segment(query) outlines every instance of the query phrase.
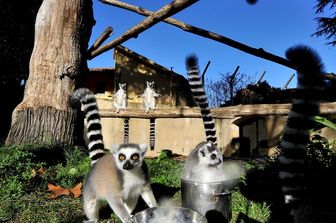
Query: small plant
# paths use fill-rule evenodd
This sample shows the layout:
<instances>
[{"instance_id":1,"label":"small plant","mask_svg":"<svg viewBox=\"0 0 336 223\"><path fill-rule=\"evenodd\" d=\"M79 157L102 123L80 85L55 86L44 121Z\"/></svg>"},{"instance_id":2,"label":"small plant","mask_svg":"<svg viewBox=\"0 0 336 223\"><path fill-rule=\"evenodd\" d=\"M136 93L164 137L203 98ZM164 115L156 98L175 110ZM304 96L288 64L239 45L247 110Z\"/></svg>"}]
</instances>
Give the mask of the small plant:
<instances>
[{"instance_id":1,"label":"small plant","mask_svg":"<svg viewBox=\"0 0 336 223\"><path fill-rule=\"evenodd\" d=\"M146 162L148 164L152 183L157 183L164 184L168 186L176 187L180 187L180 178L182 171L182 163L169 158L169 156L166 151L164 151L160 153L159 157L158 157L154 159L147 159Z\"/></svg>"},{"instance_id":2,"label":"small plant","mask_svg":"<svg viewBox=\"0 0 336 223\"><path fill-rule=\"evenodd\" d=\"M65 164L58 164L55 166L50 168L47 174L48 179L53 182L63 187L71 187L75 184L83 180L90 166L90 160L88 156L84 151L79 148L75 147L76 148L67 148L65 151L65 157L66 161Z\"/></svg>"},{"instance_id":3,"label":"small plant","mask_svg":"<svg viewBox=\"0 0 336 223\"><path fill-rule=\"evenodd\" d=\"M28 145L19 146L5 147L0 148L0 186L1 194L5 196L19 196L25 192L30 192L36 189L40 181L39 177L34 174L33 175L33 171L39 169L46 164L42 162L36 162L32 161L36 158L33 153L28 151Z\"/></svg>"},{"instance_id":4,"label":"small plant","mask_svg":"<svg viewBox=\"0 0 336 223\"><path fill-rule=\"evenodd\" d=\"M269 222L271 216L271 212L269 206L266 202L256 202L250 201L244 197L241 193L237 191L232 194L232 206L233 216L231 222L240 222L236 220L238 219L238 217L242 215L261 223L265 223Z\"/></svg>"}]
</instances>

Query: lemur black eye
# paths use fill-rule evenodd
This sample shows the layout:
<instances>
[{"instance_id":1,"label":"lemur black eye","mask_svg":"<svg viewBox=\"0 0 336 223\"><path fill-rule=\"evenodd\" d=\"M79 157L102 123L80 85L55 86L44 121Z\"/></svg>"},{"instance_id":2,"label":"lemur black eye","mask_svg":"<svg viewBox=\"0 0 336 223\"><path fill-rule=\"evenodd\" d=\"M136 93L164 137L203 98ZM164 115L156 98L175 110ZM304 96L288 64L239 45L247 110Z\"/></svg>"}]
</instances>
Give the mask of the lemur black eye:
<instances>
[{"instance_id":1,"label":"lemur black eye","mask_svg":"<svg viewBox=\"0 0 336 223\"><path fill-rule=\"evenodd\" d=\"M137 154L133 154L131 157L132 160L138 160L139 158L139 154L135 153Z\"/></svg>"},{"instance_id":2,"label":"lemur black eye","mask_svg":"<svg viewBox=\"0 0 336 223\"><path fill-rule=\"evenodd\" d=\"M126 156L123 154L119 154L119 160L122 161L126 159Z\"/></svg>"},{"instance_id":3,"label":"lemur black eye","mask_svg":"<svg viewBox=\"0 0 336 223\"><path fill-rule=\"evenodd\" d=\"M216 159L218 157L214 154L212 154L211 157L212 160Z\"/></svg>"}]
</instances>

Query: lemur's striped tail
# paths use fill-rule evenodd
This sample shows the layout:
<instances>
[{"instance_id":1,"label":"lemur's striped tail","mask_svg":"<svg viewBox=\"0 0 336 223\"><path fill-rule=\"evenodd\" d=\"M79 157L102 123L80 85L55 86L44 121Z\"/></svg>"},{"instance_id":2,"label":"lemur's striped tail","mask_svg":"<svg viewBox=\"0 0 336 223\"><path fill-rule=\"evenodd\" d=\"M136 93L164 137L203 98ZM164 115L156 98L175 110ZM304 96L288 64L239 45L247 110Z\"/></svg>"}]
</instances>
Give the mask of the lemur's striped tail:
<instances>
[{"instance_id":1,"label":"lemur's striped tail","mask_svg":"<svg viewBox=\"0 0 336 223\"><path fill-rule=\"evenodd\" d=\"M155 146L155 120L156 119L152 118L150 120L150 146L151 150L154 150Z\"/></svg>"},{"instance_id":2,"label":"lemur's striped tail","mask_svg":"<svg viewBox=\"0 0 336 223\"><path fill-rule=\"evenodd\" d=\"M319 114L319 107L320 99L319 99L323 84L323 79L321 75L324 69L320 58L316 52L310 48L306 46L299 45L288 49L286 52L286 56L292 65L296 68L298 77L298 85L292 105L280 144L281 152L279 159L280 168L279 172L279 176L281 183L285 202L294 210L300 205L305 192L306 187L304 183L304 168L306 153L306 148L310 139L309 132L315 125L313 117Z\"/></svg>"},{"instance_id":3,"label":"lemur's striped tail","mask_svg":"<svg viewBox=\"0 0 336 223\"><path fill-rule=\"evenodd\" d=\"M210 112L210 111L202 81L199 74L198 59L196 55L191 55L186 58L186 66L188 74L188 79L191 91L195 100L199 106L203 121L206 134L206 137L207 141L212 142L217 145L217 142L215 126L214 121Z\"/></svg>"},{"instance_id":4,"label":"lemur's striped tail","mask_svg":"<svg viewBox=\"0 0 336 223\"><path fill-rule=\"evenodd\" d=\"M101 157L105 154L105 152L102 134L101 124L100 120L100 116L95 95L88 89L84 88L80 88L76 90L71 96L70 101L72 104L80 102L82 104L82 108L84 112L87 123L87 137L89 141L88 147L89 151L89 155L91 159L91 164L93 164Z\"/></svg>"},{"instance_id":5,"label":"lemur's striped tail","mask_svg":"<svg viewBox=\"0 0 336 223\"><path fill-rule=\"evenodd\" d=\"M124 141L125 145L127 143L129 143L129 118L125 118L124 121Z\"/></svg>"}]
</instances>

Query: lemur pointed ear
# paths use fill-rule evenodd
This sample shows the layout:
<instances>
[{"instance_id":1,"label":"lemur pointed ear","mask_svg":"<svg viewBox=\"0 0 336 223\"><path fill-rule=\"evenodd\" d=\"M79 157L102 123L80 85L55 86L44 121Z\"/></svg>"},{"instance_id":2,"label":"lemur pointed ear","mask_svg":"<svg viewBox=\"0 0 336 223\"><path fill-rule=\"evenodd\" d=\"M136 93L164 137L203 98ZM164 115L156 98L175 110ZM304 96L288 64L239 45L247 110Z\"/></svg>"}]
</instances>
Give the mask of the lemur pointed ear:
<instances>
[{"instance_id":1,"label":"lemur pointed ear","mask_svg":"<svg viewBox=\"0 0 336 223\"><path fill-rule=\"evenodd\" d=\"M114 153L118 151L119 145L117 144L112 144L111 147L110 151L112 152L110 153Z\"/></svg>"},{"instance_id":2,"label":"lemur pointed ear","mask_svg":"<svg viewBox=\"0 0 336 223\"><path fill-rule=\"evenodd\" d=\"M141 152L141 153L145 153L147 151L148 145L144 143L145 144L139 144L139 148Z\"/></svg>"},{"instance_id":3,"label":"lemur pointed ear","mask_svg":"<svg viewBox=\"0 0 336 223\"><path fill-rule=\"evenodd\" d=\"M202 147L198 150L199 155L202 155L200 156L205 157L206 153L205 152L205 147L204 146Z\"/></svg>"}]
</instances>

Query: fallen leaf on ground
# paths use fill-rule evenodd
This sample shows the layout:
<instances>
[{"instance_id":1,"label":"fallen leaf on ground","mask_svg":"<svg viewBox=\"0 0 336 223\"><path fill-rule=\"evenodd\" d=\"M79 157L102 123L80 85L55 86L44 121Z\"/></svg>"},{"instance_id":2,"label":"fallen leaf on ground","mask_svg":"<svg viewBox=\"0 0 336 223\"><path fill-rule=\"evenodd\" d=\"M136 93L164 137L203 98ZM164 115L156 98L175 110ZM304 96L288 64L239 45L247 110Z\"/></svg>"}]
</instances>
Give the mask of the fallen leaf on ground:
<instances>
[{"instance_id":1,"label":"fallen leaf on ground","mask_svg":"<svg viewBox=\"0 0 336 223\"><path fill-rule=\"evenodd\" d=\"M38 170L32 169L31 174L33 177L38 176L44 176L46 172L46 169L42 167L41 166Z\"/></svg>"},{"instance_id":2,"label":"fallen leaf on ground","mask_svg":"<svg viewBox=\"0 0 336 223\"><path fill-rule=\"evenodd\" d=\"M63 188L59 186L51 184L52 183L48 183L48 191L52 192L51 193L49 196L49 198L53 199L57 198L62 195L69 195L70 193L69 189Z\"/></svg>"},{"instance_id":3,"label":"fallen leaf on ground","mask_svg":"<svg viewBox=\"0 0 336 223\"><path fill-rule=\"evenodd\" d=\"M82 183L78 183L77 185L70 189L68 190L73 194L74 198L76 198L80 197L81 193Z\"/></svg>"},{"instance_id":4,"label":"fallen leaf on ground","mask_svg":"<svg viewBox=\"0 0 336 223\"><path fill-rule=\"evenodd\" d=\"M46 169L42 167L41 167L36 171L39 176L44 176L46 172Z\"/></svg>"}]
</instances>

